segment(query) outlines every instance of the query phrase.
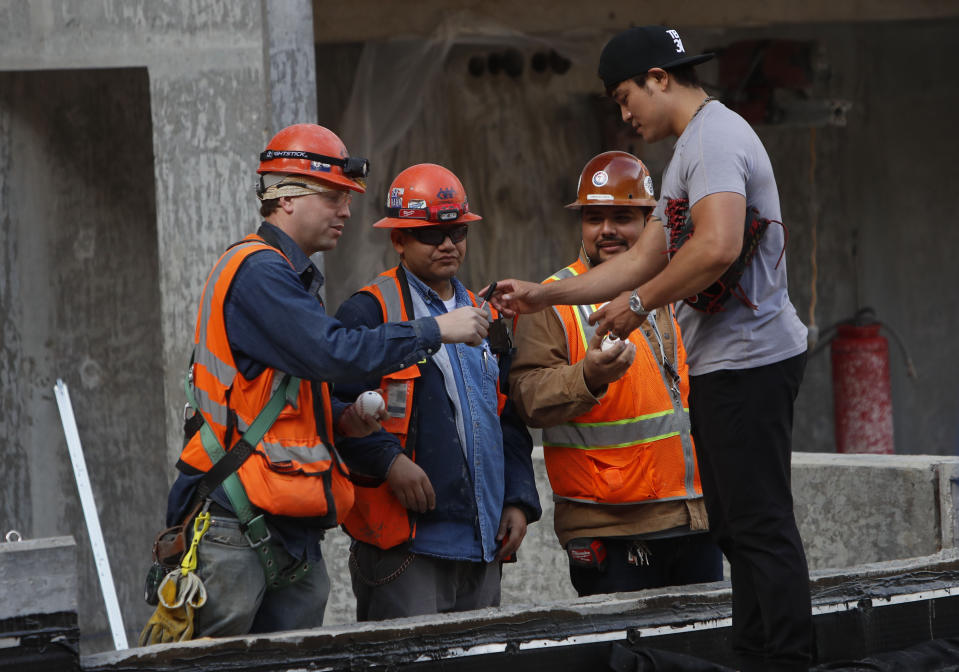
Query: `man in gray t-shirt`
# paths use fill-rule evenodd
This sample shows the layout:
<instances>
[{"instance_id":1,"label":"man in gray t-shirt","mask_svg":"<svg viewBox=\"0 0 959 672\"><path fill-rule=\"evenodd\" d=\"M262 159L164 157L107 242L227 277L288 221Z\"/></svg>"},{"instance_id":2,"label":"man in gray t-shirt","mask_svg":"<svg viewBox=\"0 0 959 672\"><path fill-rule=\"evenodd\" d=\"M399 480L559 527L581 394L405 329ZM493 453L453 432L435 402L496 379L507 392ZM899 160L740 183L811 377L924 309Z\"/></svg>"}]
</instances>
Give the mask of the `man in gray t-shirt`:
<instances>
[{"instance_id":1,"label":"man in gray t-shirt","mask_svg":"<svg viewBox=\"0 0 959 672\"><path fill-rule=\"evenodd\" d=\"M793 512L790 477L793 406L805 366L806 331L788 297L782 226L778 193L769 158L758 137L741 117L704 93L693 67L714 55L688 56L678 32L659 26L631 28L610 40L601 54L599 74L626 121L648 142L678 137L654 216L631 249L584 274L544 285L510 279L499 282L494 304L506 312L534 312L555 304L580 305L612 300L589 318L601 330L623 337L636 329L653 309L675 302L690 365L690 416L711 532L730 564L733 593L732 644L744 672L808 670L811 660L812 620L806 559Z\"/></svg>"},{"instance_id":2,"label":"man in gray t-shirt","mask_svg":"<svg viewBox=\"0 0 959 672\"><path fill-rule=\"evenodd\" d=\"M677 314L689 354L690 375L700 375L723 369L741 369L759 367L798 355L806 350L806 328L799 319L787 293L786 261L780 255L785 243L783 228L773 221L762 236L759 251L747 267L739 283L741 293L753 306L733 297L724 303L721 311L711 314L692 308L685 301L677 304ZM667 204L685 198L693 212L701 200L712 195L736 194L745 199L746 217L757 216L776 221L781 219L778 192L769 158L757 135L744 119L717 100L709 100L690 121L677 141L672 158L663 176L661 195L653 216L668 224Z\"/></svg>"}]
</instances>

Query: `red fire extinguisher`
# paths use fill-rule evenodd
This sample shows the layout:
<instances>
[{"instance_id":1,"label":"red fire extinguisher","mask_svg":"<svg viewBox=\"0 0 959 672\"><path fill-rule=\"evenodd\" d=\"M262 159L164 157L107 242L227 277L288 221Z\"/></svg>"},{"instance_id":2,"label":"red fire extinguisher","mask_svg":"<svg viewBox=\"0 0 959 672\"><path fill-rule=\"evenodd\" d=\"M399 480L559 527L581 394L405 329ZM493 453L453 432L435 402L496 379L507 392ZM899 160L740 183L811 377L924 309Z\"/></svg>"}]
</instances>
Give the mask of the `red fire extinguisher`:
<instances>
[{"instance_id":1,"label":"red fire extinguisher","mask_svg":"<svg viewBox=\"0 0 959 672\"><path fill-rule=\"evenodd\" d=\"M902 341L896 332L876 318L872 309L863 308L853 318L838 323L826 331L823 338L812 351L811 357L829 342L831 353L834 406L835 438L837 453L854 453L894 454L893 416L889 362L888 341L879 331L884 328L895 337L903 351L910 377L916 378L915 369Z\"/></svg>"}]
</instances>

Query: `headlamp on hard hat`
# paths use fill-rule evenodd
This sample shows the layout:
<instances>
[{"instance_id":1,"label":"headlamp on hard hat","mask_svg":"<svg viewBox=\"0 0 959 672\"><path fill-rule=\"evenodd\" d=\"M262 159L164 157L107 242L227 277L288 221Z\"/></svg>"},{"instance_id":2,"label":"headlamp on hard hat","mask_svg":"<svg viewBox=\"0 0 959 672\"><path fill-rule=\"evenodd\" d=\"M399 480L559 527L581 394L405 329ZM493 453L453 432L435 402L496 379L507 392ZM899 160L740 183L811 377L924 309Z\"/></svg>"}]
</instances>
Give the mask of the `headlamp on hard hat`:
<instances>
[{"instance_id":1,"label":"headlamp on hard hat","mask_svg":"<svg viewBox=\"0 0 959 672\"><path fill-rule=\"evenodd\" d=\"M346 177L355 178L365 178L369 172L369 163L368 159L357 157L338 158L301 150L274 150L268 149L260 154L260 161L265 162L277 159L300 159L307 160L322 166L339 166Z\"/></svg>"}]
</instances>

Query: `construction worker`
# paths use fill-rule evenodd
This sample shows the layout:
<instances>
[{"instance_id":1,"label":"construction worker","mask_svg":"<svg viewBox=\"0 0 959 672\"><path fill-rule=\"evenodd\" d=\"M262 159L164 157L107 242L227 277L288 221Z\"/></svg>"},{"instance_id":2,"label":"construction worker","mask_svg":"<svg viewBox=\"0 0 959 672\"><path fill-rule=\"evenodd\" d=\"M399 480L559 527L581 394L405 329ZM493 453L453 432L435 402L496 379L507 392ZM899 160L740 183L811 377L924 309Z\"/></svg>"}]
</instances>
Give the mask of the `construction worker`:
<instances>
[{"instance_id":1,"label":"construction worker","mask_svg":"<svg viewBox=\"0 0 959 672\"><path fill-rule=\"evenodd\" d=\"M599 73L607 92L619 106L623 117L648 143L678 137L654 214L663 225L647 227L631 250L583 275L544 285L508 280L497 284L504 296L496 304L509 311L534 312L549 304L611 301L589 318L602 331L625 337L646 320L652 310L678 301L677 314L689 355L691 421L711 531L730 563L733 594L732 643L743 671L807 671L812 657L812 618L806 558L794 515L791 488L791 435L794 403L805 368L806 330L789 299L779 196L769 156L750 124L705 92L693 67L714 54L688 54L679 32L673 29L652 25L632 28L613 37L602 50Z\"/></svg>"},{"instance_id":2,"label":"construction worker","mask_svg":"<svg viewBox=\"0 0 959 672\"><path fill-rule=\"evenodd\" d=\"M528 425L543 428L544 457L555 500L554 529L568 556L571 582L580 596L722 580L722 555L710 536L687 414L688 374L686 355L670 306L663 306L626 340L602 346L603 334L587 322L596 305L562 306L520 317L516 331L516 354L510 376L510 388L518 412ZM544 282L580 275L629 249L637 241L655 204L653 182L644 164L632 154L612 150L592 158L581 171L576 200L565 207L579 211L582 236L579 258Z\"/></svg>"},{"instance_id":3,"label":"construction worker","mask_svg":"<svg viewBox=\"0 0 959 672\"><path fill-rule=\"evenodd\" d=\"M320 546L325 530L340 523L353 505L353 487L335 445L338 437L366 435L379 428L379 416L367 416L330 396L329 384L396 372L441 350L442 343L465 342L478 346L487 333L487 314L473 307L364 330L349 329L326 314L318 293L324 279L309 255L334 249L350 214L351 192L363 193L368 162L350 155L338 135L316 124L297 124L277 132L260 157L257 193L264 222L256 233L229 247L215 264L202 293L194 340L194 354L187 385L188 404L185 445L177 465L179 473L168 498L168 525L190 519L199 507L213 518L199 544L196 574L202 581L208 598L188 626L193 636L220 636L321 626L330 585ZM140 638L144 644L184 637L168 630L183 626L181 612L158 610Z\"/></svg>"},{"instance_id":4,"label":"construction worker","mask_svg":"<svg viewBox=\"0 0 959 672\"><path fill-rule=\"evenodd\" d=\"M514 556L526 533L527 525L541 516L531 460L532 441L504 394L509 354L509 344L484 341L478 346L450 345L408 368L382 377L370 376L364 384L337 389L347 402L363 390L381 389L389 411L382 431L343 442L344 456L357 483L355 505L343 525L352 538L350 568L359 621L483 608L499 605L502 563ZM437 315L477 305L477 299L455 276L465 257L467 233L480 216L470 211L462 182L450 171L436 164L419 164L402 171L392 182L386 200L386 216L373 225L386 230L401 262L345 301L336 314L345 326L368 327Z\"/></svg>"}]
</instances>

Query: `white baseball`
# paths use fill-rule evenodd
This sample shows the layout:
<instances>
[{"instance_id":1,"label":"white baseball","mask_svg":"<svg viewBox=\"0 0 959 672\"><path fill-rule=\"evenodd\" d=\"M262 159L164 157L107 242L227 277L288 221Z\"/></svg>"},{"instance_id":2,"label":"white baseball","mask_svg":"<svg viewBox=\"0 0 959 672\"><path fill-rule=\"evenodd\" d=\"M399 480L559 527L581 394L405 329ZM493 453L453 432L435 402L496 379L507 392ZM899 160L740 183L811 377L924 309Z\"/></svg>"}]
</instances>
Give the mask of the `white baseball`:
<instances>
[{"instance_id":1,"label":"white baseball","mask_svg":"<svg viewBox=\"0 0 959 672\"><path fill-rule=\"evenodd\" d=\"M385 403L381 395L375 391L365 391L359 395L355 403L358 412L364 416L370 418L375 418L379 412L385 409Z\"/></svg>"},{"instance_id":2,"label":"white baseball","mask_svg":"<svg viewBox=\"0 0 959 672\"><path fill-rule=\"evenodd\" d=\"M607 334L603 339L601 345L601 350L604 351L614 347L621 341L619 339L611 334Z\"/></svg>"}]
</instances>

